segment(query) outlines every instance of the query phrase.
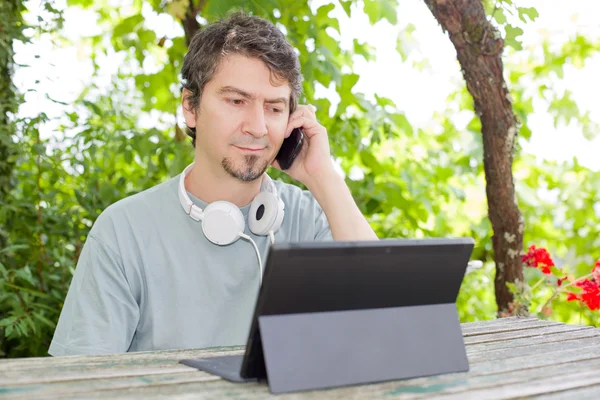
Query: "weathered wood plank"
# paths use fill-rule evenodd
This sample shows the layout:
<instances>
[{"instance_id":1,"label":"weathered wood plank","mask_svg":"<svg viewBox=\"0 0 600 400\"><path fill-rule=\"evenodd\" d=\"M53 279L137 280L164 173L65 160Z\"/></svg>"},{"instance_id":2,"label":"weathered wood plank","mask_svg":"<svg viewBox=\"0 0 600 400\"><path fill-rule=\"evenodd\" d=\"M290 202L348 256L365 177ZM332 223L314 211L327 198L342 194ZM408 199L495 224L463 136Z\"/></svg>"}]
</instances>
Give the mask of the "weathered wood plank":
<instances>
[{"instance_id":1,"label":"weathered wood plank","mask_svg":"<svg viewBox=\"0 0 600 400\"><path fill-rule=\"evenodd\" d=\"M519 317L515 316L513 317L509 317L487 320L471 322L466 322L461 324L462 327L468 328L486 326L490 326L507 324L511 324L523 322L536 321L541 319L535 317Z\"/></svg>"},{"instance_id":2,"label":"weathered wood plank","mask_svg":"<svg viewBox=\"0 0 600 400\"><path fill-rule=\"evenodd\" d=\"M474 354L468 354L469 363L472 363L502 359L527 356L529 355L534 356L541 353L548 353L571 349L583 348L593 346L600 346L600 335L596 336L565 341L548 343L546 342L523 347L514 348L510 347L497 350L490 350L483 352L478 352Z\"/></svg>"},{"instance_id":3,"label":"weathered wood plank","mask_svg":"<svg viewBox=\"0 0 600 400\"><path fill-rule=\"evenodd\" d=\"M222 378L193 371L193 372L174 373L155 375L143 375L132 377L117 377L66 381L42 384L17 385L7 386L0 386L0 398L9 397L13 399L30 399L54 397L59 398L66 393L75 394L81 394L93 392L100 390L110 390L134 388L144 386L173 385L177 385L185 383L214 381Z\"/></svg>"},{"instance_id":4,"label":"weathered wood plank","mask_svg":"<svg viewBox=\"0 0 600 400\"><path fill-rule=\"evenodd\" d=\"M534 381L530 381L492 387L478 390L474 390L464 393L436 396L436 398L447 400L480 399L497 400L521 398L539 394L544 394L556 392L560 392L571 389L594 386L600 385L600 373L597 371L587 371L574 374L567 374L559 377L553 376L539 379Z\"/></svg>"},{"instance_id":5,"label":"weathered wood plank","mask_svg":"<svg viewBox=\"0 0 600 400\"><path fill-rule=\"evenodd\" d=\"M481 343L486 343L505 340L512 339L550 335L562 332L568 331L588 329L593 329L592 327L586 326L569 325L559 324L560 325L535 328L522 331L515 331L499 333L485 334L476 336L466 337L464 339L465 344L469 345Z\"/></svg>"},{"instance_id":6,"label":"weathered wood plank","mask_svg":"<svg viewBox=\"0 0 600 400\"><path fill-rule=\"evenodd\" d=\"M89 369L80 370L70 367L66 368L62 367L57 369L37 369L27 374L23 374L23 371L5 372L0 378L0 387L33 384L42 384L46 383L77 380L125 377L179 373L190 371L190 367L180 364L174 364L170 362L163 365L146 366L132 367L134 368L120 367Z\"/></svg>"},{"instance_id":7,"label":"weathered wood plank","mask_svg":"<svg viewBox=\"0 0 600 400\"><path fill-rule=\"evenodd\" d=\"M594 385L586 387L551 393L547 393L528 397L529 399L540 400L598 400L600 397L600 385Z\"/></svg>"},{"instance_id":8,"label":"weathered wood plank","mask_svg":"<svg viewBox=\"0 0 600 400\"><path fill-rule=\"evenodd\" d=\"M544 336L529 337L513 339L501 341L476 344L471 344L466 346L467 354L471 355L480 352L487 352L500 349L516 349L520 347L524 347L544 343L553 343L580 338L595 337L600 335L600 329L591 329L574 330L566 331Z\"/></svg>"},{"instance_id":9,"label":"weathered wood plank","mask_svg":"<svg viewBox=\"0 0 600 400\"><path fill-rule=\"evenodd\" d=\"M103 355L71 356L61 357L43 357L0 360L0 375L5 371L12 371L21 369L28 370L38 367L47 368L51 366L72 366L76 365L85 366L97 366L109 364L113 365L117 362L122 364L133 365L142 365L146 362L155 362L216 355L237 354L243 352L245 346L225 346L200 349L189 349L165 350L150 352L138 352Z\"/></svg>"},{"instance_id":10,"label":"weathered wood plank","mask_svg":"<svg viewBox=\"0 0 600 400\"><path fill-rule=\"evenodd\" d=\"M539 380L552 376L564 376L562 375L573 373L574 369L583 371L598 370L600 367L600 358L583 361L579 361L575 363L562 363L536 368L523 370L511 371L499 374L489 375L471 376L468 374L463 374L451 380L441 380L436 377L432 377L428 380L409 380L397 382L396 387L387 392L385 396L398 397L404 399L411 399L428 398L434 395L438 396L443 395L460 393L467 397L470 391Z\"/></svg>"},{"instance_id":11,"label":"weathered wood plank","mask_svg":"<svg viewBox=\"0 0 600 400\"><path fill-rule=\"evenodd\" d=\"M526 356L493 360L492 361L477 363L470 365L471 374L475 375L484 374L495 374L513 370L533 368L561 363L600 358L600 347L593 345L588 347L572 349L560 350L549 353L539 354L535 356Z\"/></svg>"},{"instance_id":12,"label":"weathered wood plank","mask_svg":"<svg viewBox=\"0 0 600 400\"><path fill-rule=\"evenodd\" d=\"M552 326L565 325L565 324L557 322L545 321L533 321L529 322L520 323L512 324L505 324L492 327L466 328L461 329L464 337L486 334L507 332L521 330L531 329L535 328Z\"/></svg>"},{"instance_id":13,"label":"weathered wood plank","mask_svg":"<svg viewBox=\"0 0 600 400\"><path fill-rule=\"evenodd\" d=\"M159 354L145 353L131 353L108 356L100 356L88 357L84 356L52 358L41 358L34 361L35 367L25 369L5 370L0 373L0 388L4 385L14 385L35 384L75 380L133 376L176 373L194 371L194 369L179 363L181 359L233 354L244 354L241 350L228 351L223 348L208 350L162 352ZM88 361L95 358L96 362ZM61 363L56 363L57 359Z\"/></svg>"},{"instance_id":14,"label":"weathered wood plank","mask_svg":"<svg viewBox=\"0 0 600 400\"><path fill-rule=\"evenodd\" d=\"M398 383L398 388L408 386L417 393L423 393L417 389L422 386L447 390L456 386L469 387L479 382L479 385L501 385L513 375L526 377L541 370L555 368L563 369L559 365L566 366L563 372L588 371L590 367L596 369L600 368L600 348L593 346L580 349L571 349L560 352L556 352L549 354L540 354L536 357L525 356L502 360L493 360L470 365L470 371L465 373L451 374L412 379ZM403 392L399 388L398 393ZM546 375L542 372L542 377Z\"/></svg>"}]
</instances>

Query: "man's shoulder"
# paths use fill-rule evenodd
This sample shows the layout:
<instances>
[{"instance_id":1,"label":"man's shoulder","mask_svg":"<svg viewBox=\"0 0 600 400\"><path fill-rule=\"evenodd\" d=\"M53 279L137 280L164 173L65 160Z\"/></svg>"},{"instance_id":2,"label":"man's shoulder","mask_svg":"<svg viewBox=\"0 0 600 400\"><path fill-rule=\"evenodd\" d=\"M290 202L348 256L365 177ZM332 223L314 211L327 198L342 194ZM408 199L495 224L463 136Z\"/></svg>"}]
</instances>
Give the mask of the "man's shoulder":
<instances>
[{"instance_id":1,"label":"man's shoulder","mask_svg":"<svg viewBox=\"0 0 600 400\"><path fill-rule=\"evenodd\" d=\"M300 187L296 185L288 183L278 180L273 180L279 196L284 202L294 201L298 201L311 202L315 200L311 192Z\"/></svg>"},{"instance_id":2,"label":"man's shoulder","mask_svg":"<svg viewBox=\"0 0 600 400\"><path fill-rule=\"evenodd\" d=\"M296 185L288 183L278 180L274 180L275 185L279 196L286 206L286 211L298 212L301 214L306 214L307 212L314 213L314 212L321 213L322 211L319 204L311 192Z\"/></svg>"},{"instance_id":3,"label":"man's shoulder","mask_svg":"<svg viewBox=\"0 0 600 400\"><path fill-rule=\"evenodd\" d=\"M285 205L285 211L284 224L287 228L289 236L295 238L292 240L331 240L332 236L327 218L319 203L310 191L295 185L276 180L274 180L279 196Z\"/></svg>"},{"instance_id":4,"label":"man's shoulder","mask_svg":"<svg viewBox=\"0 0 600 400\"><path fill-rule=\"evenodd\" d=\"M121 223L125 221L134 222L148 217L149 213L159 213L164 212L166 207L172 207L173 201L177 201L177 177L174 177L135 194L123 198L108 206L98 217L94 225L96 229L104 228L107 224L113 225Z\"/></svg>"}]
</instances>

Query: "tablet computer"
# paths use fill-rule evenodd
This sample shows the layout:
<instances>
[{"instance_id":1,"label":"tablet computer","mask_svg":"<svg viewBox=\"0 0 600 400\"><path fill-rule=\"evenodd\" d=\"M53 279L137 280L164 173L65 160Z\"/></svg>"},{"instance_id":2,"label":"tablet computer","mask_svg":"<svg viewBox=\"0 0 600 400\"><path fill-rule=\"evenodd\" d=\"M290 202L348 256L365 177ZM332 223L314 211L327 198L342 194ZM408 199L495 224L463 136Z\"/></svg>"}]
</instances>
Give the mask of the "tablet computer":
<instances>
[{"instance_id":1,"label":"tablet computer","mask_svg":"<svg viewBox=\"0 0 600 400\"><path fill-rule=\"evenodd\" d=\"M260 317L277 315L314 313L434 305L439 304L454 305L474 246L473 238L431 238L427 239L384 239L376 241L342 241L277 243L271 246L267 257L264 276L255 307L244 355L223 356L181 360L183 364L217 375L234 382L245 382L266 379L266 371L259 322Z\"/></svg>"}]
</instances>

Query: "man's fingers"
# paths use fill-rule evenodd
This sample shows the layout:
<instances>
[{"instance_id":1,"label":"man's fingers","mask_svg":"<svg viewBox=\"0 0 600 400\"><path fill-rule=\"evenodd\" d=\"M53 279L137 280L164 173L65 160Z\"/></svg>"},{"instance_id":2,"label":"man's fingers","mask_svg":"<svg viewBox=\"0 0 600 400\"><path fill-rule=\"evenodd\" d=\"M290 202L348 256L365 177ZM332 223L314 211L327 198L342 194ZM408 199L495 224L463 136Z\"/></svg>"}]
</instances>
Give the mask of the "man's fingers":
<instances>
[{"instance_id":1,"label":"man's fingers","mask_svg":"<svg viewBox=\"0 0 600 400\"><path fill-rule=\"evenodd\" d=\"M305 116L311 116L311 115L316 117L316 107L311 105L300 105L294 112L290 117L290 121L296 118L302 117Z\"/></svg>"}]
</instances>

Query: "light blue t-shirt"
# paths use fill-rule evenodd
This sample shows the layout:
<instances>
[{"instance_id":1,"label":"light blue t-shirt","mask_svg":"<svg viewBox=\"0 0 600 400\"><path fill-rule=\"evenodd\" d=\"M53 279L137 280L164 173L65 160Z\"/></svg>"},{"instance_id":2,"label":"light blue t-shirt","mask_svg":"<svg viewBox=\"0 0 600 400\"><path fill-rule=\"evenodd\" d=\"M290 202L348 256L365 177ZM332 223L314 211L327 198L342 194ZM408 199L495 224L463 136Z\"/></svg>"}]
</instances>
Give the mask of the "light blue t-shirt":
<instances>
[{"instance_id":1,"label":"light blue t-shirt","mask_svg":"<svg viewBox=\"0 0 600 400\"><path fill-rule=\"evenodd\" d=\"M179 176L152 188L117 202L106 209L97 219L88 236L80 256L49 350L50 355L98 354L185 348L201 348L225 345L245 345L258 292L260 271L256 253L251 243L242 238L227 247L213 244L204 237L200 223L193 220L182 210L177 193ZM275 235L275 242L332 240L329 224L323 211L310 192L302 190L296 186L275 181L279 195L285 204L285 217L282 225ZM269 237L252 235L246 224L246 233L255 241L265 263L270 241ZM188 193L197 206L205 208L207 204ZM246 218L249 205L241 209Z\"/></svg>"}]
</instances>

